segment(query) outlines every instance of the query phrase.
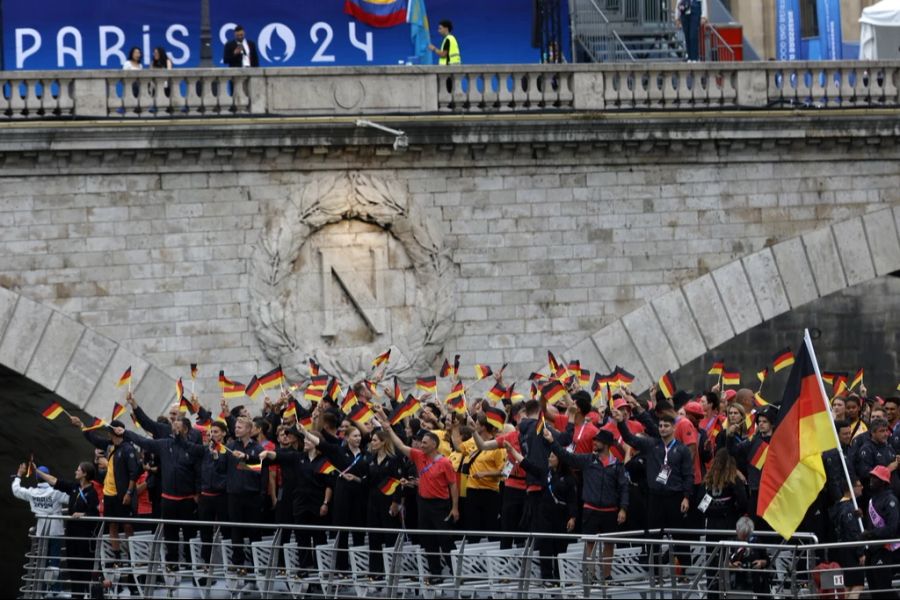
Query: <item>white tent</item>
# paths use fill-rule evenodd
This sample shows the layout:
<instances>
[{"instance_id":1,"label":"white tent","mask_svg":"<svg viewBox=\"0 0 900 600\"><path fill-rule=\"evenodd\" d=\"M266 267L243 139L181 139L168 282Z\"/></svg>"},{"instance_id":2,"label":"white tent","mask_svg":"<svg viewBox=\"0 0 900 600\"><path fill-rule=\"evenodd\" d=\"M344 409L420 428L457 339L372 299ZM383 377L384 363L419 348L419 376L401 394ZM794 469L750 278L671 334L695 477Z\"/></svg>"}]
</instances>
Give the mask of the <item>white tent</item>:
<instances>
[{"instance_id":1,"label":"white tent","mask_svg":"<svg viewBox=\"0 0 900 600\"><path fill-rule=\"evenodd\" d=\"M860 21L860 60L889 59L900 58L900 0L883 0L874 5L863 9Z\"/></svg>"}]
</instances>

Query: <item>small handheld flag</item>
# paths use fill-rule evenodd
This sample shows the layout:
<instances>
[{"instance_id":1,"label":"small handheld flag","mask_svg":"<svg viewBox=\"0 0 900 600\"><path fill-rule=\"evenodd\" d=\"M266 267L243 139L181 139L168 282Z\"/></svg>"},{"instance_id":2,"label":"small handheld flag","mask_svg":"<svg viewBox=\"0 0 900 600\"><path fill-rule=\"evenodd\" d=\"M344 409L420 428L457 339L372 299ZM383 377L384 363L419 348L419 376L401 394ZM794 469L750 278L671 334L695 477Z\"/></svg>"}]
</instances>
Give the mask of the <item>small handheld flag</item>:
<instances>
[{"instance_id":1,"label":"small handheld flag","mask_svg":"<svg viewBox=\"0 0 900 600\"><path fill-rule=\"evenodd\" d=\"M554 404L566 396L566 391L563 385L558 381L552 381L541 387L541 394L546 403L550 404Z\"/></svg>"},{"instance_id":2,"label":"small handheld flag","mask_svg":"<svg viewBox=\"0 0 900 600\"><path fill-rule=\"evenodd\" d=\"M487 391L486 396L491 402L495 403L500 401L504 398L506 394L506 390L503 386L498 383L495 383L490 390Z\"/></svg>"},{"instance_id":3,"label":"small handheld flag","mask_svg":"<svg viewBox=\"0 0 900 600\"><path fill-rule=\"evenodd\" d=\"M179 411L182 415L186 414L190 412L191 408L189 401L183 395L179 401Z\"/></svg>"},{"instance_id":4,"label":"small handheld flag","mask_svg":"<svg viewBox=\"0 0 900 600\"><path fill-rule=\"evenodd\" d=\"M387 496L392 496L396 492L400 485L400 481L394 477L390 477L383 485L379 487L381 493Z\"/></svg>"},{"instance_id":5,"label":"small handheld flag","mask_svg":"<svg viewBox=\"0 0 900 600\"><path fill-rule=\"evenodd\" d=\"M329 460L325 459L322 464L317 471L320 474L330 474L338 470L336 468Z\"/></svg>"},{"instance_id":6,"label":"small handheld flag","mask_svg":"<svg viewBox=\"0 0 900 600\"><path fill-rule=\"evenodd\" d=\"M476 380L481 380L486 378L492 375L493 373L489 365L483 364L477 364L474 366L475 376Z\"/></svg>"},{"instance_id":7,"label":"small handheld flag","mask_svg":"<svg viewBox=\"0 0 900 600\"><path fill-rule=\"evenodd\" d=\"M312 376L318 375L320 371L320 367L314 358L310 357L308 360L309 366L309 375Z\"/></svg>"},{"instance_id":8,"label":"small handheld flag","mask_svg":"<svg viewBox=\"0 0 900 600\"><path fill-rule=\"evenodd\" d=\"M614 372L615 377L615 381L621 386L628 386L634 381L635 377L634 375L622 368L616 365Z\"/></svg>"},{"instance_id":9,"label":"small handheld flag","mask_svg":"<svg viewBox=\"0 0 900 600\"><path fill-rule=\"evenodd\" d=\"M425 392L433 395L437 393L437 384L435 376L419 377L416 382L416 388Z\"/></svg>"},{"instance_id":10,"label":"small handheld flag","mask_svg":"<svg viewBox=\"0 0 900 600\"><path fill-rule=\"evenodd\" d=\"M49 420L53 420L62 414L66 412L60 404L53 402L49 407L42 412L43 417Z\"/></svg>"},{"instance_id":11,"label":"small handheld flag","mask_svg":"<svg viewBox=\"0 0 900 600\"><path fill-rule=\"evenodd\" d=\"M403 403L399 405L390 418L389 421L391 425L396 425L404 419L412 416L418 411L421 406L420 401L410 394Z\"/></svg>"},{"instance_id":12,"label":"small handheld flag","mask_svg":"<svg viewBox=\"0 0 900 600\"><path fill-rule=\"evenodd\" d=\"M282 414L282 419L285 420L291 418L297 418L297 404L295 400L289 400L288 405Z\"/></svg>"},{"instance_id":13,"label":"small handheld flag","mask_svg":"<svg viewBox=\"0 0 900 600\"><path fill-rule=\"evenodd\" d=\"M116 387L121 387L126 386L131 387L132 375L132 369L130 365L123 373L117 382Z\"/></svg>"},{"instance_id":14,"label":"small handheld flag","mask_svg":"<svg viewBox=\"0 0 900 600\"><path fill-rule=\"evenodd\" d=\"M504 411L495 407L485 406L484 412L487 422L496 429L501 430L505 422L506 416Z\"/></svg>"},{"instance_id":15,"label":"small handheld flag","mask_svg":"<svg viewBox=\"0 0 900 600\"><path fill-rule=\"evenodd\" d=\"M224 370L220 370L218 381L219 386L222 388L233 386L236 382L226 377L224 373Z\"/></svg>"},{"instance_id":16,"label":"small handheld flag","mask_svg":"<svg viewBox=\"0 0 900 600\"><path fill-rule=\"evenodd\" d=\"M768 373L769 372L768 367L767 367L762 370L757 372L757 377L761 384L767 379Z\"/></svg>"},{"instance_id":17,"label":"small handheld flag","mask_svg":"<svg viewBox=\"0 0 900 600\"><path fill-rule=\"evenodd\" d=\"M725 371L722 375L722 381L724 385L740 385L741 379L740 373L737 371Z\"/></svg>"},{"instance_id":18,"label":"small handheld flag","mask_svg":"<svg viewBox=\"0 0 900 600\"><path fill-rule=\"evenodd\" d=\"M196 380L198 373L198 367L197 363L191 363L190 366L191 379Z\"/></svg>"},{"instance_id":19,"label":"small handheld flag","mask_svg":"<svg viewBox=\"0 0 900 600\"><path fill-rule=\"evenodd\" d=\"M790 347L787 347L773 355L773 372L777 373L783 369L794 364L795 360Z\"/></svg>"},{"instance_id":20,"label":"small handheld flag","mask_svg":"<svg viewBox=\"0 0 900 600\"><path fill-rule=\"evenodd\" d=\"M352 388L347 391L341 403L341 412L347 413L358 403L358 399L355 392Z\"/></svg>"},{"instance_id":21,"label":"small handheld flag","mask_svg":"<svg viewBox=\"0 0 900 600\"><path fill-rule=\"evenodd\" d=\"M713 362L712 366L708 372L708 375L719 376L723 374L724 368L724 361L720 359Z\"/></svg>"},{"instance_id":22,"label":"small handheld flag","mask_svg":"<svg viewBox=\"0 0 900 600\"><path fill-rule=\"evenodd\" d=\"M750 461L753 466L758 470L762 470L766 460L768 452L769 443L762 441Z\"/></svg>"},{"instance_id":23,"label":"small handheld flag","mask_svg":"<svg viewBox=\"0 0 900 600\"><path fill-rule=\"evenodd\" d=\"M231 399L240 398L244 396L246 391L246 387L242 384L237 382L233 382L232 385L223 388L223 397L227 399Z\"/></svg>"},{"instance_id":24,"label":"small handheld flag","mask_svg":"<svg viewBox=\"0 0 900 600\"><path fill-rule=\"evenodd\" d=\"M82 427L82 431L92 431L106 426L107 424L105 421L99 418L95 418L93 422L90 425Z\"/></svg>"},{"instance_id":25,"label":"small handheld flag","mask_svg":"<svg viewBox=\"0 0 900 600\"><path fill-rule=\"evenodd\" d=\"M126 411L125 406L118 403L114 403L112 413L111 420L116 420L120 418Z\"/></svg>"},{"instance_id":26,"label":"small handheld flag","mask_svg":"<svg viewBox=\"0 0 900 600\"><path fill-rule=\"evenodd\" d=\"M176 400L181 400L184 395L184 390L183 383L181 377L179 377L175 384L176 396ZM186 412L185 410L181 412Z\"/></svg>"},{"instance_id":27,"label":"small handheld flag","mask_svg":"<svg viewBox=\"0 0 900 600\"><path fill-rule=\"evenodd\" d=\"M855 374L848 389L852 391L854 388L863 383L864 369L860 368Z\"/></svg>"},{"instance_id":28,"label":"small handheld flag","mask_svg":"<svg viewBox=\"0 0 900 600\"><path fill-rule=\"evenodd\" d=\"M452 368L447 358L445 358L443 363L440 369L439 374L441 378L445 378L449 376L452 372Z\"/></svg>"},{"instance_id":29,"label":"small handheld flag","mask_svg":"<svg viewBox=\"0 0 900 600\"><path fill-rule=\"evenodd\" d=\"M285 377L281 366L280 365L259 377L259 385L265 390L277 387L283 386L285 381Z\"/></svg>"},{"instance_id":30,"label":"small handheld flag","mask_svg":"<svg viewBox=\"0 0 900 600\"><path fill-rule=\"evenodd\" d=\"M391 353L390 347L387 351L377 356L372 362L372 367L374 368L379 366L382 364L389 362L390 357Z\"/></svg>"},{"instance_id":31,"label":"small handheld flag","mask_svg":"<svg viewBox=\"0 0 900 600\"><path fill-rule=\"evenodd\" d=\"M363 424L374 418L374 413L367 404L360 404L348 417L349 420L362 424Z\"/></svg>"},{"instance_id":32,"label":"small handheld flag","mask_svg":"<svg viewBox=\"0 0 900 600\"><path fill-rule=\"evenodd\" d=\"M252 399L256 399L262 389L259 379L254 375L248 383L245 389L245 394Z\"/></svg>"},{"instance_id":33,"label":"small handheld flag","mask_svg":"<svg viewBox=\"0 0 900 600\"><path fill-rule=\"evenodd\" d=\"M667 371L659 380L658 385L659 389L663 394L666 399L671 399L676 391L676 386L674 378L671 371Z\"/></svg>"}]
</instances>

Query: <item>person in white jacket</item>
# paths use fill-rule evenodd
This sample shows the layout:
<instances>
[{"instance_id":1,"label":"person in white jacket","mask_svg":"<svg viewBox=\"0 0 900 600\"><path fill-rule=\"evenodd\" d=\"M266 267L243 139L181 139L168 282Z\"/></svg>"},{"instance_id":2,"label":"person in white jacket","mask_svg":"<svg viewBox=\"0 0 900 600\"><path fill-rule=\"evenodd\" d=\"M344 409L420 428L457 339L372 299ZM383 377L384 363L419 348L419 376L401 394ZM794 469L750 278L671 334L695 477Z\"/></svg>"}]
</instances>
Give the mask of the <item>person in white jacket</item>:
<instances>
[{"instance_id":1,"label":"person in white jacket","mask_svg":"<svg viewBox=\"0 0 900 600\"><path fill-rule=\"evenodd\" d=\"M48 581L56 582L58 578L63 534L64 534L63 520L45 518L51 515L63 515L68 506L69 496L65 493L55 489L46 482L40 482L34 487L23 487L21 481L27 470L27 465L24 463L19 465L17 474L12 481L12 492L15 497L30 503L31 510L37 518L35 535L48 539L47 548L48 568L44 575ZM49 473L49 469L43 465L36 468L45 473ZM54 582L54 591L57 586Z\"/></svg>"}]
</instances>

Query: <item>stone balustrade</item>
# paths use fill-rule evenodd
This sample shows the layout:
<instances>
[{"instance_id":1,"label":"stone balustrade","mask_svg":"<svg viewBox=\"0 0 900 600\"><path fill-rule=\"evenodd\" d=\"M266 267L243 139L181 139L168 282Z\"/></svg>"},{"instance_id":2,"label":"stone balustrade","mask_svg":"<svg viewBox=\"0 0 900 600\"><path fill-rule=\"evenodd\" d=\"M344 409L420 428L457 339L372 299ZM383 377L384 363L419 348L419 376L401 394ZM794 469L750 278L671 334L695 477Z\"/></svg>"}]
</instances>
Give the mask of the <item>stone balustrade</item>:
<instances>
[{"instance_id":1,"label":"stone balustrade","mask_svg":"<svg viewBox=\"0 0 900 600\"><path fill-rule=\"evenodd\" d=\"M754 108L780 109L834 107L897 107L900 103L900 61L867 62L705 63L695 64L639 63L606 65L466 65L455 67L415 67L256 69L193 69L162 71L61 71L0 73L0 115L6 119L203 117L210 116L304 116L463 113L481 114L553 111L702 110Z\"/></svg>"}]
</instances>

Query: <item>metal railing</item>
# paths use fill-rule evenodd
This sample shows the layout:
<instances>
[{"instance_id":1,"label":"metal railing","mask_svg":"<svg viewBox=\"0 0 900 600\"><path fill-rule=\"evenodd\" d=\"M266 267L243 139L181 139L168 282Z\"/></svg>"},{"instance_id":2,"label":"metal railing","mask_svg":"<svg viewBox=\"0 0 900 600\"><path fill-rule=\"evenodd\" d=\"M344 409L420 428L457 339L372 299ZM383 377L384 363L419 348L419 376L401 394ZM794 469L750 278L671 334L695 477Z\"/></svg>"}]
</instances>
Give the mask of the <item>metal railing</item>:
<instances>
[{"instance_id":1,"label":"metal railing","mask_svg":"<svg viewBox=\"0 0 900 600\"><path fill-rule=\"evenodd\" d=\"M746 592L761 597L795 597L837 587L850 569L824 571L815 567L827 552L863 547L859 544L820 544L812 534L798 534L787 544L773 532L758 532L757 543L739 542L732 531L680 529L620 532L612 535L584 536L565 534L402 530L187 521L116 520L133 524L137 533L129 537L120 536L118 555L106 530L108 519L77 519L79 526L96 524L98 535L54 537L33 534L20 594L32 599L63 591L76 597L102 586L107 597L134 596L267 597L465 597L624 598L638 594L658 598L699 598L716 591L734 597ZM870 565L863 568L867 576L893 568L890 561L886 566ZM614 546L611 557L603 557L602 545ZM882 542L869 542L868 550L881 548ZM765 563L752 566L751 559L765 557ZM76 520L62 517L70 527Z\"/></svg>"},{"instance_id":2,"label":"metal railing","mask_svg":"<svg viewBox=\"0 0 900 600\"><path fill-rule=\"evenodd\" d=\"M736 54L734 49L722 36L715 26L711 24L703 27L704 43L701 59L710 62L734 62L736 59Z\"/></svg>"},{"instance_id":3,"label":"metal railing","mask_svg":"<svg viewBox=\"0 0 900 600\"><path fill-rule=\"evenodd\" d=\"M611 61L609 62L635 61L636 59L620 36L611 26L610 20L595 0L576 0L573 18L575 39L579 45L591 58L594 62Z\"/></svg>"},{"instance_id":4,"label":"metal railing","mask_svg":"<svg viewBox=\"0 0 900 600\"><path fill-rule=\"evenodd\" d=\"M187 70L131 74L120 71L0 73L0 120L109 119L153 120L183 118L370 115L428 115L447 112L480 113L577 112L647 110L793 109L800 108L895 108L900 106L900 61L824 61L820 62L747 63L729 62L681 64L662 62L637 62L595 65L468 65L437 67L384 67L368 69Z\"/></svg>"}]
</instances>

